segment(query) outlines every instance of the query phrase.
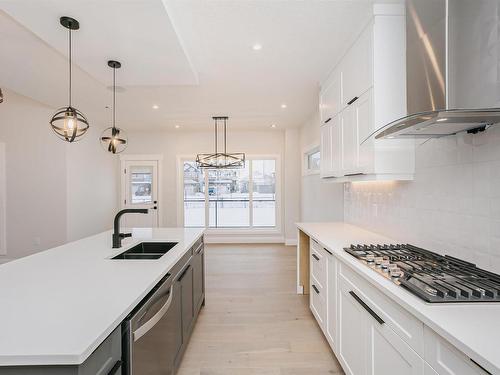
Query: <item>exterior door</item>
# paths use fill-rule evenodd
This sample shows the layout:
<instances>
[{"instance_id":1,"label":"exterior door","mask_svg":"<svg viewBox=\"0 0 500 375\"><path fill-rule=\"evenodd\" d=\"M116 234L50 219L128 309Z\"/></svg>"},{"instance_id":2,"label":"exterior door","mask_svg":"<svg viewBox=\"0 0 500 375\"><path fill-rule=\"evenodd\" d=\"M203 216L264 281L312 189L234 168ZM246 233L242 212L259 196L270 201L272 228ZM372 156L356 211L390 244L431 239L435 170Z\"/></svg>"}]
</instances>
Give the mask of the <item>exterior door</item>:
<instances>
[{"instance_id":1,"label":"exterior door","mask_svg":"<svg viewBox=\"0 0 500 375\"><path fill-rule=\"evenodd\" d=\"M148 209L148 214L137 214L125 215L122 217L123 227L158 227L159 221L159 211L158 192L159 188L158 171L158 160L149 161L143 160L122 160L122 209L134 208Z\"/></svg>"}]
</instances>

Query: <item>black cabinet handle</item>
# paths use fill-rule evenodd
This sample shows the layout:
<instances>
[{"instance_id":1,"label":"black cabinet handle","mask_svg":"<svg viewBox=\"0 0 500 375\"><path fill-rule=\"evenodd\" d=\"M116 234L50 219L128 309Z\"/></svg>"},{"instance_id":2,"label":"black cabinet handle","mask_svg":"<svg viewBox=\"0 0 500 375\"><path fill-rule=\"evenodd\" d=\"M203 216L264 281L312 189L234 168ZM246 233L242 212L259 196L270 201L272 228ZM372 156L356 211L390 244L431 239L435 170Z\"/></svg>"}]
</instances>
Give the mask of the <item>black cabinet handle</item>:
<instances>
[{"instance_id":1,"label":"black cabinet handle","mask_svg":"<svg viewBox=\"0 0 500 375\"><path fill-rule=\"evenodd\" d=\"M114 365L108 374L108 375L112 375L117 374L119 369L121 368L122 364L122 360L118 360Z\"/></svg>"},{"instance_id":2,"label":"black cabinet handle","mask_svg":"<svg viewBox=\"0 0 500 375\"><path fill-rule=\"evenodd\" d=\"M349 293L365 310L372 315L373 318L381 325L385 323L385 321L376 314L360 297L356 295L357 294L353 291L350 291Z\"/></svg>"},{"instance_id":3,"label":"black cabinet handle","mask_svg":"<svg viewBox=\"0 0 500 375\"><path fill-rule=\"evenodd\" d=\"M178 277L177 281L180 281L178 282L182 281L183 278L191 266L190 263L182 272L180 276Z\"/></svg>"},{"instance_id":4,"label":"black cabinet handle","mask_svg":"<svg viewBox=\"0 0 500 375\"><path fill-rule=\"evenodd\" d=\"M352 104L357 100L360 98L357 96L356 96L350 100L347 104L347 105L351 105Z\"/></svg>"},{"instance_id":5,"label":"black cabinet handle","mask_svg":"<svg viewBox=\"0 0 500 375\"><path fill-rule=\"evenodd\" d=\"M317 294L321 294L320 293L317 287L313 284L312 283L312 287Z\"/></svg>"},{"instance_id":6,"label":"black cabinet handle","mask_svg":"<svg viewBox=\"0 0 500 375\"><path fill-rule=\"evenodd\" d=\"M364 175L364 173L352 173L348 174L344 174L345 177L356 176Z\"/></svg>"},{"instance_id":7,"label":"black cabinet handle","mask_svg":"<svg viewBox=\"0 0 500 375\"><path fill-rule=\"evenodd\" d=\"M492 375L492 373L487 370L482 366L475 361L471 358L469 358L471 362L472 362L487 374Z\"/></svg>"},{"instance_id":8,"label":"black cabinet handle","mask_svg":"<svg viewBox=\"0 0 500 375\"><path fill-rule=\"evenodd\" d=\"M316 254L312 254L312 256L315 260L319 261L320 259Z\"/></svg>"},{"instance_id":9,"label":"black cabinet handle","mask_svg":"<svg viewBox=\"0 0 500 375\"><path fill-rule=\"evenodd\" d=\"M324 248L323 248L328 254L333 255L332 252L331 253L328 249Z\"/></svg>"},{"instance_id":10,"label":"black cabinet handle","mask_svg":"<svg viewBox=\"0 0 500 375\"><path fill-rule=\"evenodd\" d=\"M325 123L325 124L331 121L333 119L331 117L329 118L323 122Z\"/></svg>"}]
</instances>

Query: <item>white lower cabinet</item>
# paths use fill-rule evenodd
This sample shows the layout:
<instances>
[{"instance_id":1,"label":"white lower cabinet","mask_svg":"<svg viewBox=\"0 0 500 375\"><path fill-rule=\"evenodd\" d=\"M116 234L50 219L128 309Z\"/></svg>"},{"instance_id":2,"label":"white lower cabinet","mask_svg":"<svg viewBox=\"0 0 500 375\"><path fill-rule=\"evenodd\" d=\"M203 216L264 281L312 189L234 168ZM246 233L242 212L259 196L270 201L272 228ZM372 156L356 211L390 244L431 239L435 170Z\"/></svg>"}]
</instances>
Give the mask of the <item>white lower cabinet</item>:
<instances>
[{"instance_id":1,"label":"white lower cabinet","mask_svg":"<svg viewBox=\"0 0 500 375\"><path fill-rule=\"evenodd\" d=\"M327 262L327 282L326 289L329 293L326 293L327 306L326 327L326 336L329 343L334 351L336 345L337 323L337 261L335 257L331 255L328 255Z\"/></svg>"},{"instance_id":2,"label":"white lower cabinet","mask_svg":"<svg viewBox=\"0 0 500 375\"><path fill-rule=\"evenodd\" d=\"M486 375L489 373L479 365L457 349L446 340L441 337L429 328L425 327L424 331L425 349L425 358L427 363L440 375Z\"/></svg>"},{"instance_id":3,"label":"white lower cabinet","mask_svg":"<svg viewBox=\"0 0 500 375\"><path fill-rule=\"evenodd\" d=\"M370 375L405 374L412 375L422 375L424 367L424 360L403 341L391 328L386 325L380 325L377 321L371 320L369 329L370 331L369 337L368 364L369 364L368 373Z\"/></svg>"}]
</instances>

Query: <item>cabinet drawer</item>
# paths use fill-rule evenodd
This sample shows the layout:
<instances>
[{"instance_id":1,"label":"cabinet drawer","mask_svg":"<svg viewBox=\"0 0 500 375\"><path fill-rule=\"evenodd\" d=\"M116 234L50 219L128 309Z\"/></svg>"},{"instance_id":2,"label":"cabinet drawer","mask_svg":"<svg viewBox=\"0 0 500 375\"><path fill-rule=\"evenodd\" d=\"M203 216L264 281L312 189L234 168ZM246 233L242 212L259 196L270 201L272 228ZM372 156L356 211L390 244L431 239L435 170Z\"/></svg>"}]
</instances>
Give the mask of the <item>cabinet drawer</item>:
<instances>
[{"instance_id":1,"label":"cabinet drawer","mask_svg":"<svg viewBox=\"0 0 500 375\"><path fill-rule=\"evenodd\" d=\"M323 250L318 250L312 247L310 250L311 260L310 258L311 270L311 274L316 280L323 288L326 284L326 257Z\"/></svg>"},{"instance_id":2,"label":"cabinet drawer","mask_svg":"<svg viewBox=\"0 0 500 375\"><path fill-rule=\"evenodd\" d=\"M325 326L326 320L326 306L325 299L326 301L325 291L326 289L319 284L315 278L311 275L310 301L310 308L323 331Z\"/></svg>"},{"instance_id":3,"label":"cabinet drawer","mask_svg":"<svg viewBox=\"0 0 500 375\"><path fill-rule=\"evenodd\" d=\"M482 375L491 374L468 357L443 338L437 334L426 325L424 328L425 352L425 361L440 375Z\"/></svg>"},{"instance_id":4,"label":"cabinet drawer","mask_svg":"<svg viewBox=\"0 0 500 375\"><path fill-rule=\"evenodd\" d=\"M358 288L363 295L363 299L372 310L384 320L386 324L392 328L395 332L404 341L418 354L422 357L424 350L423 323L396 303L372 286L358 275L347 265L340 263L340 277L347 280Z\"/></svg>"}]
</instances>

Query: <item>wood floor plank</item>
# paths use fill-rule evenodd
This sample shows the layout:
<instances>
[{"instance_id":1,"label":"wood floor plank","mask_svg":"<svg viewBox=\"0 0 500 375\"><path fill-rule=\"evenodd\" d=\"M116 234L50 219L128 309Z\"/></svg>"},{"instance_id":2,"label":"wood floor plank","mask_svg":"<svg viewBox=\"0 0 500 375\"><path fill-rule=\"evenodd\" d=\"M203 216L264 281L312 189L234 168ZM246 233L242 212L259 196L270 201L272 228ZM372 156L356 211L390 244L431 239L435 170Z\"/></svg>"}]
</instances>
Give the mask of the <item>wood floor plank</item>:
<instances>
[{"instance_id":1,"label":"wood floor plank","mask_svg":"<svg viewBox=\"0 0 500 375\"><path fill-rule=\"evenodd\" d=\"M344 374L309 309L308 296L296 295L296 248L274 244L246 245L206 245L206 303L200 314L189 344L177 375L319 375Z\"/></svg>"}]
</instances>

